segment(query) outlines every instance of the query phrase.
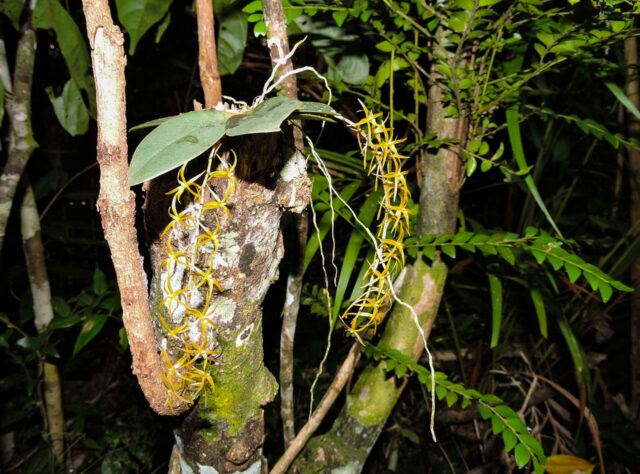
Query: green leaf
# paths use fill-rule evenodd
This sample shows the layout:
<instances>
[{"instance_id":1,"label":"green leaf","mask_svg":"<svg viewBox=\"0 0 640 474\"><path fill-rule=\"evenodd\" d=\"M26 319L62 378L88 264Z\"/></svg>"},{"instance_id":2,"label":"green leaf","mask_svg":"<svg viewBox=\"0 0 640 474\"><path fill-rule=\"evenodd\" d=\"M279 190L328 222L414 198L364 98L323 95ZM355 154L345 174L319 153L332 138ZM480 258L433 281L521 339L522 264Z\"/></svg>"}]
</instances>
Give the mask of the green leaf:
<instances>
[{"instance_id":1,"label":"green leaf","mask_svg":"<svg viewBox=\"0 0 640 474\"><path fill-rule=\"evenodd\" d=\"M568 275L571 282L574 283L580 276L582 272L581 269L571 263L565 262L565 269Z\"/></svg>"},{"instance_id":2,"label":"green leaf","mask_svg":"<svg viewBox=\"0 0 640 474\"><path fill-rule=\"evenodd\" d=\"M439 401L445 398L447 394L448 391L443 386L439 385L437 385L436 388L436 395Z\"/></svg>"},{"instance_id":3,"label":"green leaf","mask_svg":"<svg viewBox=\"0 0 640 474\"><path fill-rule=\"evenodd\" d=\"M154 40L156 44L159 44L171 21L171 14L172 13L168 12L167 13L162 21L159 25L156 32L155 38Z\"/></svg>"},{"instance_id":4,"label":"green leaf","mask_svg":"<svg viewBox=\"0 0 640 474\"><path fill-rule=\"evenodd\" d=\"M119 335L119 343L123 350L127 349L129 345L126 330L123 326L122 328L120 328L118 333Z\"/></svg>"},{"instance_id":5,"label":"green leaf","mask_svg":"<svg viewBox=\"0 0 640 474\"><path fill-rule=\"evenodd\" d=\"M84 102L79 88L74 80L70 79L65 85L62 93L60 97L55 97L51 87L47 87L45 90L54 109L55 114L59 122L68 133L73 136L81 135L87 132L89 123L89 113Z\"/></svg>"},{"instance_id":6,"label":"green leaf","mask_svg":"<svg viewBox=\"0 0 640 474\"><path fill-rule=\"evenodd\" d=\"M248 29L248 16L237 9L227 16L224 16L219 23L220 24L217 42L217 48L218 70L220 75L235 73L242 61L244 54L246 44Z\"/></svg>"},{"instance_id":7,"label":"green leaf","mask_svg":"<svg viewBox=\"0 0 640 474\"><path fill-rule=\"evenodd\" d=\"M446 402L448 407L451 407L456 403L458 399L458 395L455 393L451 391L449 391L446 396Z\"/></svg>"},{"instance_id":8,"label":"green leaf","mask_svg":"<svg viewBox=\"0 0 640 474\"><path fill-rule=\"evenodd\" d=\"M510 452L518 442L516 435L509 429L502 431L502 435L505 447L506 452Z\"/></svg>"},{"instance_id":9,"label":"green leaf","mask_svg":"<svg viewBox=\"0 0 640 474\"><path fill-rule=\"evenodd\" d=\"M521 170L527 168L527 165L521 138L519 124L519 113L516 105L512 105L506 109L507 127L508 133L514 156L518 165ZM547 209L543 201L531 176L527 175L525 178L525 182L531 194L543 213L558 235L562 238L562 234Z\"/></svg>"},{"instance_id":10,"label":"green leaf","mask_svg":"<svg viewBox=\"0 0 640 474\"><path fill-rule=\"evenodd\" d=\"M20 20L20 16L24 8L26 0L3 0L0 4L0 12L8 17L11 23L15 30L19 30L20 26L19 22Z\"/></svg>"},{"instance_id":11,"label":"green leaf","mask_svg":"<svg viewBox=\"0 0 640 474\"><path fill-rule=\"evenodd\" d=\"M345 10L333 11L332 16L337 25L337 26L341 27L348 16L349 12L347 9L343 9Z\"/></svg>"},{"instance_id":12,"label":"green leaf","mask_svg":"<svg viewBox=\"0 0 640 474\"><path fill-rule=\"evenodd\" d=\"M611 286L607 283L603 282L601 282L599 288L603 302L605 303L609 301L609 300L612 295L612 290Z\"/></svg>"},{"instance_id":13,"label":"green leaf","mask_svg":"<svg viewBox=\"0 0 640 474\"><path fill-rule=\"evenodd\" d=\"M467 177L471 176L477 168L477 160L473 157L471 156L467 158L466 169L466 173Z\"/></svg>"},{"instance_id":14,"label":"green leaf","mask_svg":"<svg viewBox=\"0 0 640 474\"><path fill-rule=\"evenodd\" d=\"M169 120L177 116L169 116L167 117L163 117L146 122L143 123L135 126L129 129L130 132L140 130L146 128L156 127Z\"/></svg>"},{"instance_id":15,"label":"green leaf","mask_svg":"<svg viewBox=\"0 0 640 474\"><path fill-rule=\"evenodd\" d=\"M503 246L498 246L497 249L499 255L503 257L509 264L514 265L515 263L515 257L511 249L507 247Z\"/></svg>"},{"instance_id":16,"label":"green leaf","mask_svg":"<svg viewBox=\"0 0 640 474\"><path fill-rule=\"evenodd\" d=\"M516 447L514 453L516 461L517 466L520 468L524 467L529 462L530 458L530 453L526 446L520 443Z\"/></svg>"},{"instance_id":17,"label":"green leaf","mask_svg":"<svg viewBox=\"0 0 640 474\"><path fill-rule=\"evenodd\" d=\"M119 21L125 27L130 39L129 54L134 55L138 43L141 38L153 25L161 20L167 12L173 0L116 0L117 13Z\"/></svg>"},{"instance_id":18,"label":"green leaf","mask_svg":"<svg viewBox=\"0 0 640 474\"><path fill-rule=\"evenodd\" d=\"M96 112L95 97L96 93L92 74L90 73L91 61L84 34L76 24L73 19L58 0L38 0L32 16L33 27L41 29L54 29L57 41L71 77L76 83L79 88L87 92L89 116L95 117Z\"/></svg>"},{"instance_id":19,"label":"green leaf","mask_svg":"<svg viewBox=\"0 0 640 474\"><path fill-rule=\"evenodd\" d=\"M560 329L569 349L574 365L576 378L579 384L585 383L588 394L590 390L590 375L587 358L578 339L569 324L565 316L561 315L557 320Z\"/></svg>"},{"instance_id":20,"label":"green leaf","mask_svg":"<svg viewBox=\"0 0 640 474\"><path fill-rule=\"evenodd\" d=\"M456 247L453 245L443 245L441 248L442 252L446 255L452 258L456 258Z\"/></svg>"},{"instance_id":21,"label":"green leaf","mask_svg":"<svg viewBox=\"0 0 640 474\"><path fill-rule=\"evenodd\" d=\"M478 405L478 410L482 418L486 420L487 419L491 417L491 412L489 408L485 405L484 405L480 403Z\"/></svg>"},{"instance_id":22,"label":"green leaf","mask_svg":"<svg viewBox=\"0 0 640 474\"><path fill-rule=\"evenodd\" d=\"M490 347L492 348L496 347L498 343L502 320L502 281L494 274L488 273L490 291L492 307L492 331Z\"/></svg>"},{"instance_id":23,"label":"green leaf","mask_svg":"<svg viewBox=\"0 0 640 474\"><path fill-rule=\"evenodd\" d=\"M640 119L640 112L631 101L617 85L611 82L604 83L609 90L613 93L620 103L624 105L636 118Z\"/></svg>"},{"instance_id":24,"label":"green leaf","mask_svg":"<svg viewBox=\"0 0 640 474\"><path fill-rule=\"evenodd\" d=\"M297 100L279 96L268 99L260 104L255 108L246 113L233 115L228 120L226 124L226 134L229 136L236 136L249 134L266 133L271 133L280 131L282 122L288 118L291 114L301 106L301 102Z\"/></svg>"},{"instance_id":25,"label":"green leaf","mask_svg":"<svg viewBox=\"0 0 640 474\"><path fill-rule=\"evenodd\" d=\"M530 294L533 302L537 317L540 331L541 335L546 339L548 334L547 327L547 320L545 304L540 291L537 289L530 289Z\"/></svg>"},{"instance_id":26,"label":"green leaf","mask_svg":"<svg viewBox=\"0 0 640 474\"><path fill-rule=\"evenodd\" d=\"M46 328L49 332L57 329L65 329L72 326L76 325L80 322L80 318L75 315L71 315L66 317L58 316L54 317Z\"/></svg>"},{"instance_id":27,"label":"green leaf","mask_svg":"<svg viewBox=\"0 0 640 474\"><path fill-rule=\"evenodd\" d=\"M196 157L216 143L224 134L225 122L229 114L215 110L199 110L176 116L164 122L145 137L135 151L130 165L129 176L129 185L134 185L153 178L173 169Z\"/></svg>"},{"instance_id":28,"label":"green leaf","mask_svg":"<svg viewBox=\"0 0 640 474\"><path fill-rule=\"evenodd\" d=\"M499 434L503 431L505 430L506 426L505 424L500 417L496 416L492 416L491 419L492 428L493 432L495 435Z\"/></svg>"},{"instance_id":29,"label":"green leaf","mask_svg":"<svg viewBox=\"0 0 640 474\"><path fill-rule=\"evenodd\" d=\"M48 334L44 333L37 336L31 336L23 337L19 339L15 342L16 345L34 351L38 350L46 344L48 338Z\"/></svg>"},{"instance_id":30,"label":"green leaf","mask_svg":"<svg viewBox=\"0 0 640 474\"><path fill-rule=\"evenodd\" d=\"M435 256L436 252L436 247L434 246L425 246L423 249L423 253L425 257L431 260L433 260Z\"/></svg>"},{"instance_id":31,"label":"green leaf","mask_svg":"<svg viewBox=\"0 0 640 474\"><path fill-rule=\"evenodd\" d=\"M95 294L99 296L104 294L107 292L108 288L105 275L99 268L96 268L94 272L93 279L93 290Z\"/></svg>"},{"instance_id":32,"label":"green leaf","mask_svg":"<svg viewBox=\"0 0 640 474\"><path fill-rule=\"evenodd\" d=\"M301 105L296 109L295 114L308 114L315 115L313 114L328 115L336 115L337 113L332 107L327 104L321 102L301 101Z\"/></svg>"},{"instance_id":33,"label":"green leaf","mask_svg":"<svg viewBox=\"0 0 640 474\"><path fill-rule=\"evenodd\" d=\"M102 314L96 314L88 317L83 326L74 346L73 355L74 356L93 339L98 335L107 320L107 316Z\"/></svg>"},{"instance_id":34,"label":"green leaf","mask_svg":"<svg viewBox=\"0 0 640 474\"><path fill-rule=\"evenodd\" d=\"M340 271L338 282L334 299L333 313L334 317L340 312L341 306L354 268L365 238L364 233L359 229L354 229L351 234L344 253L344 257ZM379 200L382 194L378 191L371 193L361 207L357 218L366 226L369 226L377 212ZM360 281L355 284L359 285Z\"/></svg>"},{"instance_id":35,"label":"green leaf","mask_svg":"<svg viewBox=\"0 0 640 474\"><path fill-rule=\"evenodd\" d=\"M376 44L376 48L383 52L390 52L394 50L395 46L390 42L385 40L380 42Z\"/></svg>"}]
</instances>

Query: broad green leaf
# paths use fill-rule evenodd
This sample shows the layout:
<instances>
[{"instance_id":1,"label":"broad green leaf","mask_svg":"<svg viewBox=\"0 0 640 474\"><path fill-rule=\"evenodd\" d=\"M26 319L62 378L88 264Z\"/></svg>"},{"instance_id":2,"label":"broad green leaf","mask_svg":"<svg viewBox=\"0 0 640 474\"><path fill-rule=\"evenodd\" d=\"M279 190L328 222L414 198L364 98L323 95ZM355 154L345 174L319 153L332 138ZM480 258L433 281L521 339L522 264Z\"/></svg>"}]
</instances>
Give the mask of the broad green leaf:
<instances>
[{"instance_id":1,"label":"broad green leaf","mask_svg":"<svg viewBox=\"0 0 640 474\"><path fill-rule=\"evenodd\" d=\"M137 44L141 38L153 25L161 20L167 12L173 0L116 0L117 13L119 21L125 27L130 39L129 54L134 55Z\"/></svg>"},{"instance_id":2,"label":"broad green leaf","mask_svg":"<svg viewBox=\"0 0 640 474\"><path fill-rule=\"evenodd\" d=\"M466 167L466 173L467 177L471 176L477 168L477 159L472 156L471 156L467 158Z\"/></svg>"},{"instance_id":3,"label":"broad green leaf","mask_svg":"<svg viewBox=\"0 0 640 474\"><path fill-rule=\"evenodd\" d=\"M107 316L102 314L96 314L88 317L83 326L74 346L73 355L74 356L93 339L98 335L107 320Z\"/></svg>"},{"instance_id":4,"label":"broad green leaf","mask_svg":"<svg viewBox=\"0 0 640 474\"><path fill-rule=\"evenodd\" d=\"M620 103L622 103L636 118L640 119L640 111L636 107L620 88L615 84L611 82L604 83L609 90L613 93Z\"/></svg>"},{"instance_id":5,"label":"broad green leaf","mask_svg":"<svg viewBox=\"0 0 640 474\"><path fill-rule=\"evenodd\" d=\"M490 292L492 307L492 331L490 347L493 348L497 346L502 322L502 283L499 277L492 273L488 273Z\"/></svg>"},{"instance_id":6,"label":"broad green leaf","mask_svg":"<svg viewBox=\"0 0 640 474\"><path fill-rule=\"evenodd\" d=\"M32 22L35 28L44 29L54 29L57 41L71 77L80 89L85 90L87 94L89 113L91 117L96 117L95 92L95 85L90 71L91 61L84 34L76 24L73 19L58 0L38 0L32 16Z\"/></svg>"},{"instance_id":7,"label":"broad green leaf","mask_svg":"<svg viewBox=\"0 0 640 474\"><path fill-rule=\"evenodd\" d=\"M441 400L445 398L448 392L443 386L439 385L437 385L436 388L436 398L437 396L438 400Z\"/></svg>"},{"instance_id":8,"label":"broad green leaf","mask_svg":"<svg viewBox=\"0 0 640 474\"><path fill-rule=\"evenodd\" d=\"M548 334L547 326L547 322L546 309L542 296L541 292L537 289L530 289L530 294L533 302L537 317L540 331L541 335L546 339Z\"/></svg>"},{"instance_id":9,"label":"broad green leaf","mask_svg":"<svg viewBox=\"0 0 640 474\"><path fill-rule=\"evenodd\" d=\"M249 134L266 133L271 133L280 131L282 122L288 118L292 113L300 107L301 102L297 100L279 96L268 99L247 113L233 115L227 120L225 133L229 136L236 136Z\"/></svg>"},{"instance_id":10,"label":"broad green leaf","mask_svg":"<svg viewBox=\"0 0 640 474\"><path fill-rule=\"evenodd\" d=\"M330 70L337 74L340 79L347 83L357 85L364 84L369 74L370 66L368 55L362 54L342 54L336 57L324 54L330 66Z\"/></svg>"},{"instance_id":11,"label":"broad green leaf","mask_svg":"<svg viewBox=\"0 0 640 474\"><path fill-rule=\"evenodd\" d=\"M599 286L599 288L603 302L605 303L609 301L610 297L612 296L612 290L611 286L607 283L605 282L601 282Z\"/></svg>"},{"instance_id":12,"label":"broad green leaf","mask_svg":"<svg viewBox=\"0 0 640 474\"><path fill-rule=\"evenodd\" d=\"M248 29L247 15L239 10L235 10L228 15L224 16L220 22L219 34L217 41L217 49L218 69L220 75L235 73L242 61L244 54L246 44Z\"/></svg>"},{"instance_id":13,"label":"broad green leaf","mask_svg":"<svg viewBox=\"0 0 640 474\"><path fill-rule=\"evenodd\" d=\"M61 95L56 98L51 87L46 88L45 90L54 109L55 114L59 122L68 133L73 136L81 135L87 132L89 123L89 113L84 102L79 88L74 80L70 79L65 85Z\"/></svg>"},{"instance_id":14,"label":"broad green leaf","mask_svg":"<svg viewBox=\"0 0 640 474\"><path fill-rule=\"evenodd\" d=\"M486 420L487 419L491 417L491 412L489 408L485 405L479 403L478 406L478 410L482 418Z\"/></svg>"},{"instance_id":15,"label":"broad green leaf","mask_svg":"<svg viewBox=\"0 0 640 474\"><path fill-rule=\"evenodd\" d=\"M15 344L21 347L35 351L36 351L43 347L46 343L49 335L46 332L37 336L29 336L23 337L17 340Z\"/></svg>"},{"instance_id":16,"label":"broad green leaf","mask_svg":"<svg viewBox=\"0 0 640 474\"><path fill-rule=\"evenodd\" d=\"M20 16L24 8L26 0L3 0L0 4L0 12L8 17L11 23L15 30L19 30L20 26L19 22L20 20Z\"/></svg>"},{"instance_id":17,"label":"broad green leaf","mask_svg":"<svg viewBox=\"0 0 640 474\"><path fill-rule=\"evenodd\" d=\"M516 447L514 453L516 461L517 466L520 468L524 467L528 463L530 459L530 453L526 446L520 443Z\"/></svg>"},{"instance_id":18,"label":"broad green leaf","mask_svg":"<svg viewBox=\"0 0 640 474\"><path fill-rule=\"evenodd\" d=\"M215 144L224 134L225 122L229 114L215 110L202 110L191 112L174 117L164 122L145 137L135 151L130 165L129 176L129 185L134 185L153 178L173 169L196 157Z\"/></svg>"}]
</instances>

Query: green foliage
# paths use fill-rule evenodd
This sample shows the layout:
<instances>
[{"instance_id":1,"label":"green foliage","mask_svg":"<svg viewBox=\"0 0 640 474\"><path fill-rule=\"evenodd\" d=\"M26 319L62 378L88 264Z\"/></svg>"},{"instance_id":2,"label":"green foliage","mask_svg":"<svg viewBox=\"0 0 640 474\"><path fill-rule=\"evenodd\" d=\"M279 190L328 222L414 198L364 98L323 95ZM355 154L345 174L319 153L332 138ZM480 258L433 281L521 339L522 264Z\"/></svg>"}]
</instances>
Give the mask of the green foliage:
<instances>
[{"instance_id":1,"label":"green foliage","mask_svg":"<svg viewBox=\"0 0 640 474\"><path fill-rule=\"evenodd\" d=\"M89 124L89 115L80 91L75 81L72 79L66 83L61 96L56 97L51 87L47 88L46 92L53 107L58 120L65 130L72 136L81 135L87 132Z\"/></svg>"},{"instance_id":2,"label":"green foliage","mask_svg":"<svg viewBox=\"0 0 640 474\"><path fill-rule=\"evenodd\" d=\"M23 10L27 0L3 0L0 4L0 14L3 14L7 16L15 30L19 30L20 26L19 24L20 16Z\"/></svg>"},{"instance_id":3,"label":"green foliage","mask_svg":"<svg viewBox=\"0 0 640 474\"><path fill-rule=\"evenodd\" d=\"M516 257L521 255L513 251L517 249L522 250L532 255L539 265L547 261L555 271L564 268L571 283L575 283L578 279L582 275L594 291L599 290L603 301L607 302L610 298L614 288L623 291L633 291L629 287L607 275L597 267L586 262L576 255L569 252L563 248L563 242L552 237L544 231L529 227L525 236L521 237L512 233L476 234L472 232L461 232L456 234L428 235L422 237L419 241L414 238L406 240L409 255L416 257L418 248L422 248L422 252L428 259L433 259L438 248L448 256L455 258L456 254L455 249L460 248L473 253L477 251L484 255L498 255L511 265L515 265Z\"/></svg>"},{"instance_id":4,"label":"green foliage","mask_svg":"<svg viewBox=\"0 0 640 474\"><path fill-rule=\"evenodd\" d=\"M117 11L119 20L126 29L130 39L129 50L129 55L134 55L138 42L149 29L166 15L172 0L116 0Z\"/></svg>"},{"instance_id":5,"label":"green foliage","mask_svg":"<svg viewBox=\"0 0 640 474\"><path fill-rule=\"evenodd\" d=\"M41 29L51 29L55 32L57 41L74 85L67 84L62 94L55 102L53 98L53 92L49 89L48 94L61 125L72 135L85 133L87 128L84 124L87 120L85 116L96 117L96 97L95 86L91 70L91 62L84 34L76 24L71 16L57 0L38 0L32 16L33 27ZM85 91L86 99L79 97L80 91Z\"/></svg>"},{"instance_id":6,"label":"green foliage","mask_svg":"<svg viewBox=\"0 0 640 474\"><path fill-rule=\"evenodd\" d=\"M282 123L296 111L302 114L316 114L328 112L330 108L283 97L274 97L263 102L254 108L234 113L225 111L213 110L194 111L174 117L158 119L136 127L136 129L160 124L140 144L134 153L129 170L129 184L134 185L153 178L178 167L199 155L211 147L225 135L234 136L261 133L271 133L279 131Z\"/></svg>"},{"instance_id":7,"label":"green foliage","mask_svg":"<svg viewBox=\"0 0 640 474\"><path fill-rule=\"evenodd\" d=\"M248 31L248 16L239 9L240 2L233 0L215 0L214 5L214 14L216 23L220 26L216 44L217 50L218 70L220 75L235 73L242 61L246 44Z\"/></svg>"},{"instance_id":8,"label":"green foliage","mask_svg":"<svg viewBox=\"0 0 640 474\"><path fill-rule=\"evenodd\" d=\"M440 400L444 400L449 409L459 402L462 410L476 402L478 411L482 418L490 421L494 435L501 435L507 452L513 451L518 467L522 468L532 461L535 473L544 473L543 465L546 459L541 445L531 434L519 415L498 397L492 394L484 395L475 390L466 388L460 384L451 382L443 372L435 372L436 397ZM367 356L376 360L384 360L386 371L392 371L399 379L415 372L419 381L430 391L432 386L432 375L428 368L424 367L397 351L388 347L367 345L362 350Z\"/></svg>"}]
</instances>

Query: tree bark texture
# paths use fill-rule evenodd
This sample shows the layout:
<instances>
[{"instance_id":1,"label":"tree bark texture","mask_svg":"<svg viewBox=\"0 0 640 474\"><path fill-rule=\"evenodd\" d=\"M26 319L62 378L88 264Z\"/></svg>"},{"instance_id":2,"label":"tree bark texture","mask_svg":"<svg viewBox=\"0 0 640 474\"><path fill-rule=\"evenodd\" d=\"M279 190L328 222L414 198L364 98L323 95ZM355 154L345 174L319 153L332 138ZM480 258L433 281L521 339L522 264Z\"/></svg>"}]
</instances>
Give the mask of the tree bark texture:
<instances>
[{"instance_id":1,"label":"tree bark texture","mask_svg":"<svg viewBox=\"0 0 640 474\"><path fill-rule=\"evenodd\" d=\"M147 282L138 248L135 220L135 197L128 185L128 152L126 134L126 111L124 70L126 63L123 47L123 36L119 28L113 24L107 0L83 0L83 7L86 19L88 37L92 51L92 61L96 87L98 133L97 158L100 169L100 189L98 203L105 235L110 250L120 292L124 323L133 359L132 369L151 407L159 414L178 414L186 408L175 399L171 407L167 405L168 393L162 381L164 366L156 347L148 303Z\"/></svg>"},{"instance_id":2,"label":"tree bark texture","mask_svg":"<svg viewBox=\"0 0 640 474\"><path fill-rule=\"evenodd\" d=\"M215 38L215 29L213 5L213 0L197 0L196 5L198 32L200 77L205 97L205 107L209 108L213 107L222 101L221 81L218 69L217 54Z\"/></svg>"},{"instance_id":3,"label":"tree bark texture","mask_svg":"<svg viewBox=\"0 0 640 474\"><path fill-rule=\"evenodd\" d=\"M637 420L640 413L640 258L631 265L631 280L634 291L631 295L631 375L631 401L630 405L632 417ZM630 181L630 226L634 228L640 219L640 151L632 147L629 150L629 163L631 172ZM625 58L629 73L630 80L627 86L627 96L636 107L640 107L639 83L637 67L638 61L637 38L629 38L625 40ZM627 129L629 137L640 140L640 121L628 112L627 117Z\"/></svg>"},{"instance_id":4,"label":"tree bark texture","mask_svg":"<svg viewBox=\"0 0 640 474\"><path fill-rule=\"evenodd\" d=\"M3 169L0 178L0 252L2 248L8 219L10 214L15 193L24 169L33 151L37 146L31 127L31 92L36 46L36 34L28 20L22 27L22 33L17 48L16 63L13 78L13 97L7 104L10 122L8 159Z\"/></svg>"},{"instance_id":5,"label":"tree bark texture","mask_svg":"<svg viewBox=\"0 0 640 474\"><path fill-rule=\"evenodd\" d=\"M31 185L27 185L21 208L21 229L27 272L29 276L35 319L35 325L38 332L43 333L54 316L51 300L51 292L46 268L44 248L42 243L39 217L35 199ZM44 382L44 399L48 433L55 461L61 467L64 463L64 421L62 405L60 381L57 366L43 359L40 363Z\"/></svg>"}]
</instances>

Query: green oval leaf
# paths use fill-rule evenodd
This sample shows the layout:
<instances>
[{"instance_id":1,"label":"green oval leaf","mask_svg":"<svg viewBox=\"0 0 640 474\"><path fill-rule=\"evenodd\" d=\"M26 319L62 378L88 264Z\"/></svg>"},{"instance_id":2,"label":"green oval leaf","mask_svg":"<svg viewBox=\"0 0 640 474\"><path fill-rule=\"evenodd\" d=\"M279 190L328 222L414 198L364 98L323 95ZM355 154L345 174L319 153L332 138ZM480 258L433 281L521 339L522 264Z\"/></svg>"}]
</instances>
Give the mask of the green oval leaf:
<instances>
[{"instance_id":1,"label":"green oval leaf","mask_svg":"<svg viewBox=\"0 0 640 474\"><path fill-rule=\"evenodd\" d=\"M284 97L274 97L265 101L245 114L237 114L229 118L226 125L226 134L229 136L236 136L249 134L266 133L271 133L279 131L282 123L286 119L301 106L301 102L297 100Z\"/></svg>"},{"instance_id":2,"label":"green oval leaf","mask_svg":"<svg viewBox=\"0 0 640 474\"><path fill-rule=\"evenodd\" d=\"M82 135L88 130L89 120L89 113L83 99L79 88L74 79L70 79L65 85L60 97L55 97L51 87L46 88L45 90L54 109L55 114L59 122L68 133L73 136Z\"/></svg>"},{"instance_id":3,"label":"green oval leaf","mask_svg":"<svg viewBox=\"0 0 640 474\"><path fill-rule=\"evenodd\" d=\"M163 123L146 136L135 151L130 165L129 176L129 185L134 185L158 176L179 166L202 153L218 141L224 134L225 122L228 117L227 113L215 110L203 110L191 112L174 117Z\"/></svg>"},{"instance_id":4,"label":"green oval leaf","mask_svg":"<svg viewBox=\"0 0 640 474\"><path fill-rule=\"evenodd\" d=\"M107 320L107 316L102 314L96 314L87 318L75 343L73 351L73 357L94 338L101 330Z\"/></svg>"},{"instance_id":5,"label":"green oval leaf","mask_svg":"<svg viewBox=\"0 0 640 474\"><path fill-rule=\"evenodd\" d=\"M152 26L163 18L172 2L172 0L116 0L118 18L125 27L130 39L129 52L130 56L134 54L138 42L141 38Z\"/></svg>"}]
</instances>

